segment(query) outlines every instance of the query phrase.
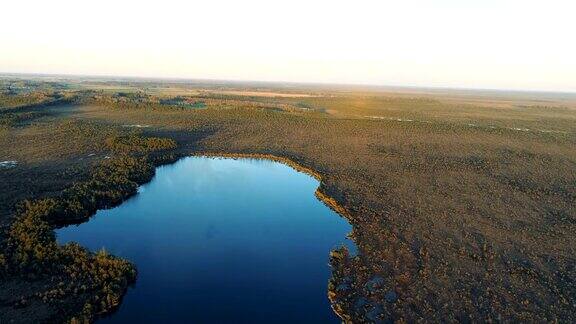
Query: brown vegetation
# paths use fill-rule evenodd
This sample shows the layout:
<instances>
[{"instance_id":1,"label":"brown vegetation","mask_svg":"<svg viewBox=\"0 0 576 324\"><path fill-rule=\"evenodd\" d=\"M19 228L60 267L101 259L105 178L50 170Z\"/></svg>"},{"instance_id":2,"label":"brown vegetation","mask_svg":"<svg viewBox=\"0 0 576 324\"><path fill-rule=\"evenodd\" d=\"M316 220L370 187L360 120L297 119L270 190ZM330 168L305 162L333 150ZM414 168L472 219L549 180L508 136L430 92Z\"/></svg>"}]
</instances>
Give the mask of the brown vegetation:
<instances>
[{"instance_id":1,"label":"brown vegetation","mask_svg":"<svg viewBox=\"0 0 576 324\"><path fill-rule=\"evenodd\" d=\"M92 128L88 125L69 122L55 125L61 130L86 137L84 141L92 139L89 132L96 132L106 140L91 147L103 149L113 156L98 163L87 179L75 182L54 197L22 201L14 211L14 217L9 226L3 231L0 242L0 277L2 281L0 299L4 308L0 321L10 321L18 318L18 309L31 307L39 312L30 318L20 318L21 321L91 321L95 316L109 312L117 307L126 289L136 278L136 268L127 261L114 257L103 251L93 253L74 243L61 246L56 243L53 226L82 221L99 209L113 207L135 193L138 185L149 180L153 175L155 165L172 161L174 157L169 154L149 155L153 152L172 150L177 146L173 140L140 136L134 133L122 135L108 128ZM42 304L53 310L42 314ZM26 290L26 286L36 288ZM67 140L73 142L71 135ZM77 148L74 152L83 152Z\"/></svg>"},{"instance_id":2,"label":"brown vegetation","mask_svg":"<svg viewBox=\"0 0 576 324\"><path fill-rule=\"evenodd\" d=\"M20 296L11 296L10 301L3 301L16 307L25 307L33 299L56 307L57 312L44 320L54 321L75 320L90 321L97 315L107 313L116 308L129 284L133 283L137 277L135 267L127 261L112 256L103 251L92 253L74 243L59 246L56 242L52 224L62 224L78 222L86 219L98 209L113 207L135 193L138 185L151 179L154 172L154 165L147 161L147 157L134 157L127 155L129 151L124 151L122 155L110 160L106 160L93 171L90 179L75 184L57 197L24 202L19 206L15 218L2 241L2 247L0 255L0 277L6 280L19 278L23 284L36 281L49 282L44 289ZM154 163L163 163L174 160L172 156L163 156ZM153 141L149 150L158 149L157 141ZM174 147L174 143L167 140L165 149ZM140 151L142 147L136 147L136 152Z\"/></svg>"},{"instance_id":3,"label":"brown vegetation","mask_svg":"<svg viewBox=\"0 0 576 324\"><path fill-rule=\"evenodd\" d=\"M133 100L116 94L79 92L76 102L92 104L74 108L72 116L28 125L10 125L0 135L0 147L6 158L23 162L16 168L2 170L2 220L12 225L7 209L17 199L53 196L72 197L69 209L78 203L98 209L115 201L122 193L98 194L99 176L80 171L99 165L106 155L116 157L117 151L135 146L134 159L156 153L139 148L149 142L131 137L144 135L123 130L117 125L134 124L150 125L145 131L147 136L170 137L179 144L176 149L168 142L159 145L179 154L218 152L272 155L292 160L322 177L320 197L331 197L348 212L359 254L353 257L345 250L334 251L330 257L334 272L329 288L334 307L344 319L356 322L373 322L379 320L433 321L574 321L576 298L576 237L576 152L575 115L573 110L561 106L541 107L529 104L491 107L445 103L442 98L398 97L374 94L337 93L326 97L294 98L258 98L217 95L194 98L206 102L206 109L189 109L161 104L159 97L143 93ZM133 190L130 181L113 181L111 187L123 193ZM91 185L77 187L81 195L75 196L64 191L80 179ZM46 171L40 181L12 181L13 176L32 177ZM3 255L0 265L6 266L13 258ZM13 306L5 306L11 314L16 314ZM145 174L137 167L136 174Z\"/></svg>"}]
</instances>

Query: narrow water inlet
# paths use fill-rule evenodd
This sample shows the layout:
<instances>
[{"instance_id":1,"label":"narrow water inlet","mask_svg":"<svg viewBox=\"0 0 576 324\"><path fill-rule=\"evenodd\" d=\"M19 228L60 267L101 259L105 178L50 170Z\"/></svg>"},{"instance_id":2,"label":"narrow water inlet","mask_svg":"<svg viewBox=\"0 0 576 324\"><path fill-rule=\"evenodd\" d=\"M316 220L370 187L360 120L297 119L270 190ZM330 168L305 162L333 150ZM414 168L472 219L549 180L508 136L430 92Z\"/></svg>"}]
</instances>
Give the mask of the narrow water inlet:
<instances>
[{"instance_id":1,"label":"narrow water inlet","mask_svg":"<svg viewBox=\"0 0 576 324\"><path fill-rule=\"evenodd\" d=\"M330 277L329 251L343 244L353 248L353 243L345 238L352 229L346 220L319 201L314 194L319 184L316 179L279 162L256 159L236 159L205 157L187 157L171 165L159 167L153 180L140 188L139 193L116 208L99 211L89 222L56 230L59 243L75 241L94 251L104 247L111 253L134 262L139 270L136 286L130 289L118 311L102 322L181 322L186 320L197 322L339 322L338 317L333 312L327 297L327 284Z\"/></svg>"}]
</instances>

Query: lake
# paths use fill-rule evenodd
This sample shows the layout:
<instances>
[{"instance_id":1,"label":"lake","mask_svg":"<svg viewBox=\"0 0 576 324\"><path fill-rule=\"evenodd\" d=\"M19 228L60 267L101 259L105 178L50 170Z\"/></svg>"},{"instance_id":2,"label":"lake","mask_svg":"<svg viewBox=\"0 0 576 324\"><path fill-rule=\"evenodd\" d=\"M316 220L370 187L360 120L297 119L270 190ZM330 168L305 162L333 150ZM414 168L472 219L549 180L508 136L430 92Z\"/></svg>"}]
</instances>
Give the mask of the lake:
<instances>
[{"instance_id":1,"label":"lake","mask_svg":"<svg viewBox=\"0 0 576 324\"><path fill-rule=\"evenodd\" d=\"M139 193L113 209L99 211L86 223L66 227L56 231L59 243L75 241L94 251L104 248L112 254L128 259L138 267L137 283L129 289L118 311L99 321L116 323L135 322L195 322L199 323L246 322L340 322L332 310L327 295L327 285L330 277L329 250L344 244L354 251L353 243L345 237L352 229L346 220L319 201L313 194L320 183L310 176L277 162L255 159L232 159L201 157L186 157L173 164L159 167L153 180L139 188Z\"/></svg>"}]
</instances>

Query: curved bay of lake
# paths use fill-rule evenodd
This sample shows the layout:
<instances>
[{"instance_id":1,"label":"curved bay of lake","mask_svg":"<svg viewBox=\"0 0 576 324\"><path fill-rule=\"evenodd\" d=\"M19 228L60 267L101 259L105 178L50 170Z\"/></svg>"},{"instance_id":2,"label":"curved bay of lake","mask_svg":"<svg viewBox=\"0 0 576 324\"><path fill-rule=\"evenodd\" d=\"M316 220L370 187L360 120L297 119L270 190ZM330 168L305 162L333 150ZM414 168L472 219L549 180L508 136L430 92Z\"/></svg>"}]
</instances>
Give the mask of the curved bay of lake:
<instances>
[{"instance_id":1,"label":"curved bay of lake","mask_svg":"<svg viewBox=\"0 0 576 324\"><path fill-rule=\"evenodd\" d=\"M319 184L317 180L280 163L267 160L188 157L173 164L159 167L152 181L140 187L138 194L113 209L101 210L86 223L69 226L56 231L59 243L75 241L94 251L104 248L112 254L125 258L136 264L138 271L137 283L128 290L117 312L100 320L104 322L196 322L200 323L245 322L339 322L327 299L327 285L330 277L329 250L344 244L353 249L353 243L345 238L352 228L346 220L327 207L315 197L314 193Z\"/></svg>"}]
</instances>

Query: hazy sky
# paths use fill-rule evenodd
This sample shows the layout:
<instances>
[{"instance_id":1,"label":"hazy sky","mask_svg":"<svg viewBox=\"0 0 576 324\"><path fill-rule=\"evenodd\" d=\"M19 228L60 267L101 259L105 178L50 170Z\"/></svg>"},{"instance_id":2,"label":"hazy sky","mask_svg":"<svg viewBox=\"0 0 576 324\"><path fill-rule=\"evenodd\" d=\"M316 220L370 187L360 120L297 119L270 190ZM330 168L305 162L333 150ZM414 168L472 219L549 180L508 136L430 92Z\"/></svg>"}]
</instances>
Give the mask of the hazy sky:
<instances>
[{"instance_id":1,"label":"hazy sky","mask_svg":"<svg viewBox=\"0 0 576 324\"><path fill-rule=\"evenodd\" d=\"M477 0L339 1L289 0L179 1L173 0L143 1L99 0L86 1L6 0L0 6L0 72L52 73L255 80L354 83L396 85L524 89L576 91L576 1L550 0Z\"/></svg>"}]
</instances>

